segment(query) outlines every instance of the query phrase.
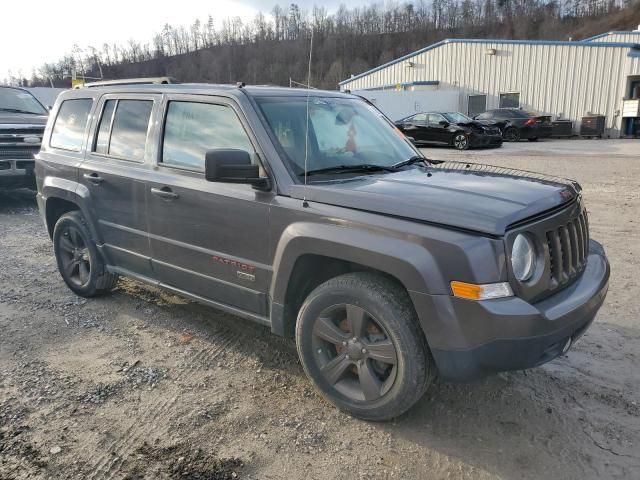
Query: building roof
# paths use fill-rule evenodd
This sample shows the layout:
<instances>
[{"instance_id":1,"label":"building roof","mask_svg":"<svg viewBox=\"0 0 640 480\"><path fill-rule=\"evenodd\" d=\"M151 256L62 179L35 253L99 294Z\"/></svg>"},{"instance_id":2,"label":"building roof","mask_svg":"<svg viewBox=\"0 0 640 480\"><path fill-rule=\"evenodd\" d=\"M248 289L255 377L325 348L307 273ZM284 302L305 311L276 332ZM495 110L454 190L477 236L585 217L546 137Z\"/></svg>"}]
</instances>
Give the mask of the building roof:
<instances>
[{"instance_id":1,"label":"building roof","mask_svg":"<svg viewBox=\"0 0 640 480\"><path fill-rule=\"evenodd\" d=\"M354 76L340 82L339 85L344 85L382 69L409 59L415 56L450 43L473 44L500 44L523 45L542 45L561 46L584 47L599 48L603 47L636 48L639 46L634 42L613 42L574 41L534 40L483 39L466 39L453 38L446 39L413 52Z\"/></svg>"},{"instance_id":2,"label":"building roof","mask_svg":"<svg viewBox=\"0 0 640 480\"><path fill-rule=\"evenodd\" d=\"M581 41L587 42L591 42L595 40L609 36L634 36L640 38L640 30L633 31L611 31L603 33L587 38Z\"/></svg>"}]
</instances>

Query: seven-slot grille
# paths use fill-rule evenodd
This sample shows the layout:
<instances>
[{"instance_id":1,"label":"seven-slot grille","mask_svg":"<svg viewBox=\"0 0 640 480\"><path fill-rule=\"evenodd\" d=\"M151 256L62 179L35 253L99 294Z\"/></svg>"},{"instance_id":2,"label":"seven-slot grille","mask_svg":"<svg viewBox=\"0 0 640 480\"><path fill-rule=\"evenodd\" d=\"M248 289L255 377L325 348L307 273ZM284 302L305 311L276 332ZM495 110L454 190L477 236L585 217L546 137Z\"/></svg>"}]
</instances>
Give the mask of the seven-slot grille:
<instances>
[{"instance_id":1,"label":"seven-slot grille","mask_svg":"<svg viewBox=\"0 0 640 480\"><path fill-rule=\"evenodd\" d=\"M587 212L583 209L578 216L546 233L547 244L549 251L550 273L549 289L554 290L567 284L583 271L586 265L589 248L589 230Z\"/></svg>"}]
</instances>

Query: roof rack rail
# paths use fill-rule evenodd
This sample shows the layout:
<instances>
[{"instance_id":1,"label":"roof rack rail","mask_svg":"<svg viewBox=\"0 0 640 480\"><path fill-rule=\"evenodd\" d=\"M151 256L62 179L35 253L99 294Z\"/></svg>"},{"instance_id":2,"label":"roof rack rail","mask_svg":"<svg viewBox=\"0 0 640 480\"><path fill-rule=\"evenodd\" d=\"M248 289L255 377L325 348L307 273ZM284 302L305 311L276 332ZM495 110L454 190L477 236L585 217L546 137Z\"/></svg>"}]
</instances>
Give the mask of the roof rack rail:
<instances>
[{"instance_id":1,"label":"roof rack rail","mask_svg":"<svg viewBox=\"0 0 640 480\"><path fill-rule=\"evenodd\" d=\"M86 83L83 85L77 85L73 88L89 88L105 86L120 85L134 85L157 84L173 84L180 83L175 78L167 76L162 77L156 77L138 78L124 79L100 81Z\"/></svg>"}]
</instances>

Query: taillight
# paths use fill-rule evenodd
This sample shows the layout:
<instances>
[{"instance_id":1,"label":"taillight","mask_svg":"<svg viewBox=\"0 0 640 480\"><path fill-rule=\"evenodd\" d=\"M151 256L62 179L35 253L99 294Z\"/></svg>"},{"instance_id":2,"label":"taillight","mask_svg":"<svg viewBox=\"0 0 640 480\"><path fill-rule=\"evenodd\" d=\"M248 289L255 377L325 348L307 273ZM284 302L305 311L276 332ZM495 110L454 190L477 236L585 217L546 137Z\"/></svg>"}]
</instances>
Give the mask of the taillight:
<instances>
[{"instance_id":1,"label":"taillight","mask_svg":"<svg viewBox=\"0 0 640 480\"><path fill-rule=\"evenodd\" d=\"M537 121L533 118L529 118L525 123L524 126L531 126L535 124L536 122Z\"/></svg>"}]
</instances>

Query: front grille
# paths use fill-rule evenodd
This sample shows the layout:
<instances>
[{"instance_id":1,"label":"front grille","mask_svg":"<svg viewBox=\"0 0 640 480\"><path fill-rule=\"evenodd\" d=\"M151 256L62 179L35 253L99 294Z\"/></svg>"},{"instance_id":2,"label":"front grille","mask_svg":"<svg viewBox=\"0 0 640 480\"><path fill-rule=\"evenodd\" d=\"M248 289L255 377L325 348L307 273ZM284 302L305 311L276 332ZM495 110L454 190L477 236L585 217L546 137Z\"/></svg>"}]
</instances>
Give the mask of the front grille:
<instances>
[{"instance_id":1,"label":"front grille","mask_svg":"<svg viewBox=\"0 0 640 480\"><path fill-rule=\"evenodd\" d=\"M21 128L3 128L0 124L0 135L20 135L29 136L33 135L42 136L44 132L44 126L36 128L31 127Z\"/></svg>"},{"instance_id":2,"label":"front grille","mask_svg":"<svg viewBox=\"0 0 640 480\"><path fill-rule=\"evenodd\" d=\"M5 159L34 159L34 157L40 150L40 146L34 146L36 147L12 148L0 148L0 160Z\"/></svg>"},{"instance_id":3,"label":"front grille","mask_svg":"<svg viewBox=\"0 0 640 480\"><path fill-rule=\"evenodd\" d=\"M550 275L549 290L555 290L564 286L573 281L585 268L589 249L589 236L588 219L585 210L581 210L578 216L552 230L546 232L546 238L549 254L548 258Z\"/></svg>"}]
</instances>

